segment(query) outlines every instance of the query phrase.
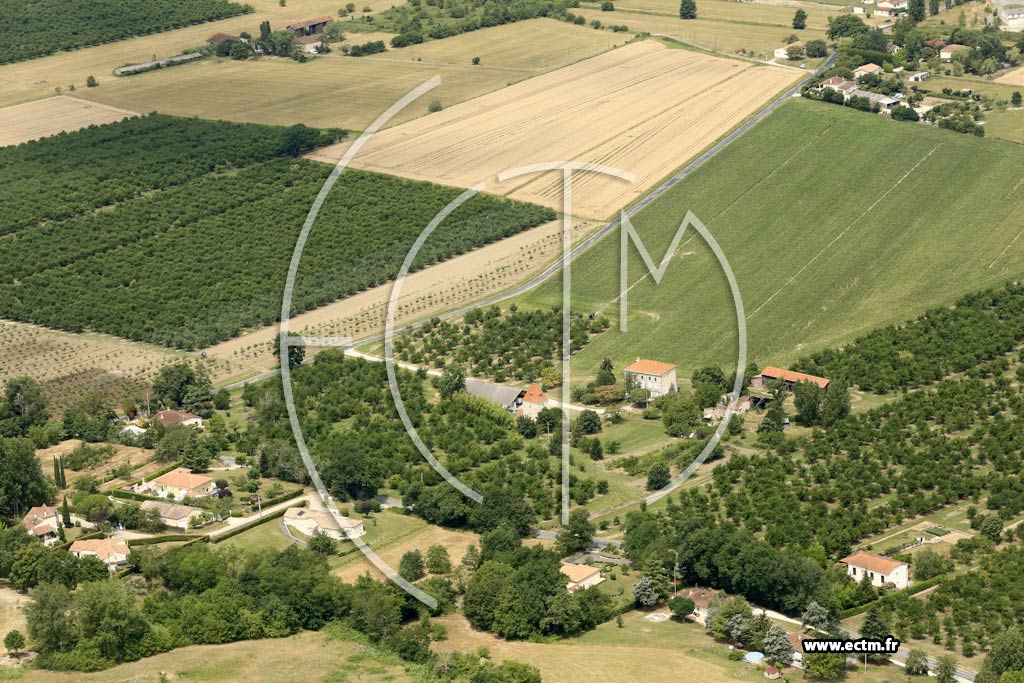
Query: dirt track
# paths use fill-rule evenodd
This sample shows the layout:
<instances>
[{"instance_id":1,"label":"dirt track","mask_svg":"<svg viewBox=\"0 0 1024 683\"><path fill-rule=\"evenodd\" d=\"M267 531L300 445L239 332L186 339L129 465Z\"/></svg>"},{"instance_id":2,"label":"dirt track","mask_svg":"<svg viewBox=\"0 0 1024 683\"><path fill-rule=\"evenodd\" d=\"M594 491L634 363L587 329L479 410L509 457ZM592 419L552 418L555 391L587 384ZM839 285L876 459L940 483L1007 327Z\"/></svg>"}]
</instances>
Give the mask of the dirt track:
<instances>
[{"instance_id":1,"label":"dirt track","mask_svg":"<svg viewBox=\"0 0 1024 683\"><path fill-rule=\"evenodd\" d=\"M801 77L799 72L668 48L651 39L624 47L379 133L353 162L355 167L464 187L486 180L488 191L561 209L561 177L552 173L497 183L496 173L521 165L554 160L579 160L617 167L637 175L635 184L596 174L578 176L574 182L574 215L601 220L628 204L759 108L785 86ZM345 144L316 152L311 158L334 163L343 154Z\"/></svg>"}]
</instances>

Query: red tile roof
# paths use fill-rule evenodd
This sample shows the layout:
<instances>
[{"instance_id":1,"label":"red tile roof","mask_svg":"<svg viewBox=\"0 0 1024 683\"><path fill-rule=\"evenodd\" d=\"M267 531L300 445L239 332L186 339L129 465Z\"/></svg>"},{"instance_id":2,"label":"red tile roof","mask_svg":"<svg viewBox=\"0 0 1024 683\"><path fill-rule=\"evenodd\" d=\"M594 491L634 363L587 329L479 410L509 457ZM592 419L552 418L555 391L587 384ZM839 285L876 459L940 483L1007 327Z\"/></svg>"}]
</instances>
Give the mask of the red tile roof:
<instances>
[{"instance_id":1,"label":"red tile roof","mask_svg":"<svg viewBox=\"0 0 1024 683\"><path fill-rule=\"evenodd\" d=\"M625 372L662 376L677 368L676 365L658 361L642 359L638 360L625 368Z\"/></svg>"},{"instance_id":2,"label":"red tile roof","mask_svg":"<svg viewBox=\"0 0 1024 683\"><path fill-rule=\"evenodd\" d=\"M798 383L802 381L812 382L823 388L827 388L830 382L829 379L808 374L779 368L772 366L767 366L761 372L762 378L775 379L782 379L788 382Z\"/></svg>"},{"instance_id":3,"label":"red tile roof","mask_svg":"<svg viewBox=\"0 0 1024 683\"><path fill-rule=\"evenodd\" d=\"M125 542L119 539L111 538L107 539L92 539L78 540L74 541L69 549L70 553L87 552L93 553L101 560L107 563L111 556L117 554L128 555L130 551Z\"/></svg>"},{"instance_id":4,"label":"red tile roof","mask_svg":"<svg viewBox=\"0 0 1024 683\"><path fill-rule=\"evenodd\" d=\"M853 566L882 574L888 575L899 567L906 564L886 557L864 552L858 552L840 560L840 563Z\"/></svg>"},{"instance_id":5,"label":"red tile roof","mask_svg":"<svg viewBox=\"0 0 1024 683\"><path fill-rule=\"evenodd\" d=\"M177 468L153 480L154 482L162 485L191 490L211 483L212 479L201 475L192 473L188 468Z\"/></svg>"},{"instance_id":6,"label":"red tile roof","mask_svg":"<svg viewBox=\"0 0 1024 683\"><path fill-rule=\"evenodd\" d=\"M543 391L540 385L536 383L531 383L527 389L523 397L523 402L539 404L545 403L548 399L548 397Z\"/></svg>"}]
</instances>

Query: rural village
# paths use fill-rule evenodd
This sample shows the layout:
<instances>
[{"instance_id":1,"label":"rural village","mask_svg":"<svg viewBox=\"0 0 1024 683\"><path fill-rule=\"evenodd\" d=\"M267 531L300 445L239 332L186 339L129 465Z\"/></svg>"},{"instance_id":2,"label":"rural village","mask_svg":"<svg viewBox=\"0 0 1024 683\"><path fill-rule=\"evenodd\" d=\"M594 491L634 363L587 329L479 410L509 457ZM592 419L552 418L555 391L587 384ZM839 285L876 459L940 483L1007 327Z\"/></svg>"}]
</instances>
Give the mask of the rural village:
<instances>
[{"instance_id":1,"label":"rural village","mask_svg":"<svg viewBox=\"0 0 1024 683\"><path fill-rule=\"evenodd\" d=\"M0 13L0 681L123 683L510 683L790 681L1024 683L1024 22L1024 2L1013 0L274 0L2 0Z\"/></svg>"}]
</instances>

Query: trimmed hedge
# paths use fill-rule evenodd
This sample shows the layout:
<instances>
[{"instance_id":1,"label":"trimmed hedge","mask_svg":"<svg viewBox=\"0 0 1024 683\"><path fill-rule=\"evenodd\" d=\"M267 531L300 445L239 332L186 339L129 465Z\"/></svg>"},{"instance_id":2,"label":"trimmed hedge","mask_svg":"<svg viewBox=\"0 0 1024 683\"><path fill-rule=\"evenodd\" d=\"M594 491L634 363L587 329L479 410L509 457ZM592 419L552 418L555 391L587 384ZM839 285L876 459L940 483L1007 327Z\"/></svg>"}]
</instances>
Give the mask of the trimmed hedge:
<instances>
[{"instance_id":1,"label":"trimmed hedge","mask_svg":"<svg viewBox=\"0 0 1024 683\"><path fill-rule=\"evenodd\" d=\"M199 541L206 542L210 539L205 535L185 534L166 534L164 535L138 539L131 539L126 542L129 547L149 545L170 542L194 542Z\"/></svg>"},{"instance_id":2,"label":"trimmed hedge","mask_svg":"<svg viewBox=\"0 0 1024 683\"><path fill-rule=\"evenodd\" d=\"M304 489L300 488L296 490L267 500L262 502L263 507L270 507L303 495ZM260 507L256 505L250 505L250 509L253 511L257 511Z\"/></svg>"},{"instance_id":3,"label":"trimmed hedge","mask_svg":"<svg viewBox=\"0 0 1024 683\"><path fill-rule=\"evenodd\" d=\"M129 500L146 501L151 501L172 502L174 501L168 501L168 499L155 496L151 496L117 489L109 492L110 495L116 498L120 498Z\"/></svg>"},{"instance_id":4,"label":"trimmed hedge","mask_svg":"<svg viewBox=\"0 0 1024 683\"><path fill-rule=\"evenodd\" d=\"M844 620L868 611L872 606L890 601L895 598L897 594L901 594L910 597L937 585L947 578L947 575L943 574L924 581L918 582L907 588L885 595L878 599L853 608L848 609L840 612L840 620Z\"/></svg>"},{"instance_id":5,"label":"trimmed hedge","mask_svg":"<svg viewBox=\"0 0 1024 683\"><path fill-rule=\"evenodd\" d=\"M272 520L283 516L287 509L285 508L243 525L215 537L208 537L210 543L219 543L232 537ZM305 507L307 502L301 500L295 507Z\"/></svg>"}]
</instances>

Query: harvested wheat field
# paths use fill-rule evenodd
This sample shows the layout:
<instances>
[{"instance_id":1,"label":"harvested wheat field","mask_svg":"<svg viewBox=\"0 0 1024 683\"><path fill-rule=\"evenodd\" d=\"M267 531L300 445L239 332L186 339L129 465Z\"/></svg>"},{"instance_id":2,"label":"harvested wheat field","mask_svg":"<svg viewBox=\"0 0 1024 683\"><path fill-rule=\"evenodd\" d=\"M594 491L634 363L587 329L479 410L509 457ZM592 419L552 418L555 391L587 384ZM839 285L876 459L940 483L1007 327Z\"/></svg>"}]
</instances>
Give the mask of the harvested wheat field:
<instances>
[{"instance_id":1,"label":"harvested wheat field","mask_svg":"<svg viewBox=\"0 0 1024 683\"><path fill-rule=\"evenodd\" d=\"M488 191L561 209L561 175L551 173L498 183L495 176L504 170L541 161L570 160L603 163L635 174L635 184L596 174L579 175L573 183L574 215L601 220L630 203L737 124L800 76L799 72L668 48L655 41L641 41L379 133L352 164L356 167L466 188L486 179ZM314 159L331 162L341 157L346 145L338 145L313 154Z\"/></svg>"},{"instance_id":2,"label":"harvested wheat field","mask_svg":"<svg viewBox=\"0 0 1024 683\"><path fill-rule=\"evenodd\" d=\"M444 310L449 310L504 290L540 271L560 255L562 222L557 221L542 225L411 274L404 281L395 320L398 327ZM299 335L349 337L357 340L383 332L387 308L394 284L390 282L290 318L289 329ZM280 326L273 324L205 349L206 358L217 365L212 375L218 383L237 381L276 367L278 359L272 354ZM578 220L574 225L574 240L583 237L598 225ZM309 239L316 240L315 229Z\"/></svg>"},{"instance_id":3,"label":"harvested wheat field","mask_svg":"<svg viewBox=\"0 0 1024 683\"><path fill-rule=\"evenodd\" d=\"M1024 86L1024 67L1007 72L1006 74L995 79L995 82L998 83L1010 86Z\"/></svg>"},{"instance_id":4,"label":"harvested wheat field","mask_svg":"<svg viewBox=\"0 0 1024 683\"><path fill-rule=\"evenodd\" d=\"M105 105L64 96L57 96L46 99L7 107L0 109L0 146L13 145L63 132L70 132L92 125L111 123L136 114L133 112Z\"/></svg>"}]
</instances>

